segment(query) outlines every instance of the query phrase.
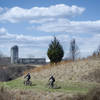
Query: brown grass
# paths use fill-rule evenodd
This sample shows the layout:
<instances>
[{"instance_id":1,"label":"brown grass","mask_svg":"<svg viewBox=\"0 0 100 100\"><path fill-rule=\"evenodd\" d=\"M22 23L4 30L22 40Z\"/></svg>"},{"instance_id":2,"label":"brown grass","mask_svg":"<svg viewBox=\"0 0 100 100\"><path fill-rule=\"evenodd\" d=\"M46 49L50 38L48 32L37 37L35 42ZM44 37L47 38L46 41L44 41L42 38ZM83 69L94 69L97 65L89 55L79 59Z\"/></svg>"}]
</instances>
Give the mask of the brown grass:
<instances>
[{"instance_id":1,"label":"brown grass","mask_svg":"<svg viewBox=\"0 0 100 100\"><path fill-rule=\"evenodd\" d=\"M95 88L91 90L88 94L84 95L80 94L76 94L74 95L62 93L56 92L55 93L49 92L38 92L38 93L34 91L30 90L31 91L27 90L12 90L10 91L6 89L3 87L0 89L0 100L100 100L100 88Z\"/></svg>"},{"instance_id":2,"label":"brown grass","mask_svg":"<svg viewBox=\"0 0 100 100\"><path fill-rule=\"evenodd\" d=\"M93 88L86 96L86 100L100 100L100 87L95 87L97 88Z\"/></svg>"},{"instance_id":3,"label":"brown grass","mask_svg":"<svg viewBox=\"0 0 100 100\"><path fill-rule=\"evenodd\" d=\"M73 63L73 61L71 60L64 60L66 61L62 61L56 64L49 64L51 63L44 65L40 66L33 69L30 69L23 72L25 74L29 73L28 72L32 73L33 72L39 72L43 70L50 69L53 67L56 67L62 65ZM79 59L74 62L84 61L88 61L88 59Z\"/></svg>"},{"instance_id":4,"label":"brown grass","mask_svg":"<svg viewBox=\"0 0 100 100\"><path fill-rule=\"evenodd\" d=\"M45 81L49 79L47 78L49 78L51 74L54 74L57 81L68 81L83 82L81 81L90 82L98 82L96 83L100 82L99 74L100 72L100 59L85 59L81 60L78 60L74 62L70 61L62 61L61 63L55 64L49 64L35 68L24 72L24 74L25 74L29 72L31 73L32 79L33 80L38 79L36 80L41 80Z\"/></svg>"},{"instance_id":5,"label":"brown grass","mask_svg":"<svg viewBox=\"0 0 100 100\"><path fill-rule=\"evenodd\" d=\"M73 62L70 60L66 60L68 61L62 61L56 64L48 64L38 67L36 67L36 68L25 71L24 70L24 74L27 74L28 72L32 73L35 72L39 72L43 70L50 69L53 67L57 67L59 64L59 66L63 64L67 64Z\"/></svg>"},{"instance_id":6,"label":"brown grass","mask_svg":"<svg viewBox=\"0 0 100 100\"><path fill-rule=\"evenodd\" d=\"M3 87L1 87L0 92L0 100L13 100L12 95L7 91L8 90Z\"/></svg>"}]
</instances>

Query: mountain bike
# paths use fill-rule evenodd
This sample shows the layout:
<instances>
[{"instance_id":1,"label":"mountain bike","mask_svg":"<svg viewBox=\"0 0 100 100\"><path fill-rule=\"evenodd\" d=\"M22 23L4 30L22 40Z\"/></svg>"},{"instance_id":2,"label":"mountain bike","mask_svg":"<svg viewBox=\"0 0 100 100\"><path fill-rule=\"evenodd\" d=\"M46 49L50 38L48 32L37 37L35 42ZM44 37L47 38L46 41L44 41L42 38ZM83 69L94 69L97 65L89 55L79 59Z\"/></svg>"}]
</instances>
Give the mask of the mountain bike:
<instances>
[{"instance_id":1,"label":"mountain bike","mask_svg":"<svg viewBox=\"0 0 100 100\"><path fill-rule=\"evenodd\" d=\"M57 83L54 83L53 88L52 86L50 80L46 85L46 87L54 89L60 89L61 87L62 86L58 86Z\"/></svg>"},{"instance_id":2,"label":"mountain bike","mask_svg":"<svg viewBox=\"0 0 100 100\"><path fill-rule=\"evenodd\" d=\"M25 80L24 83L24 85L28 86L32 86L32 82L30 81Z\"/></svg>"}]
</instances>

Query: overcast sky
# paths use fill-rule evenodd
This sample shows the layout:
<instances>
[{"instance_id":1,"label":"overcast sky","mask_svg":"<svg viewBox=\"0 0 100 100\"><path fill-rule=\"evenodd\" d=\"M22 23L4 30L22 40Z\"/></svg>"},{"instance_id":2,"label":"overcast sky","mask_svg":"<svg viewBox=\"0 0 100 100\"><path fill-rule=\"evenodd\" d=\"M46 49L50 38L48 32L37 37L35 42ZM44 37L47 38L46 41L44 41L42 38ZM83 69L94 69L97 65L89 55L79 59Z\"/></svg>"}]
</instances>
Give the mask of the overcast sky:
<instances>
[{"instance_id":1,"label":"overcast sky","mask_svg":"<svg viewBox=\"0 0 100 100\"><path fill-rule=\"evenodd\" d=\"M10 56L10 48L15 45L18 45L20 53L19 52L20 57L27 57L31 56L36 57L45 57L48 59L46 53L47 55L47 50L49 44L53 38L53 36L56 36L58 40L59 40L63 47L65 52L65 56L64 57L68 56L69 48L69 44L71 40L71 39L75 38L78 46L79 46L81 54L82 57L90 55L93 51L97 49L97 48L100 43L100 12L99 14L100 8L100 0L0 0L0 51L4 53L5 55Z\"/></svg>"}]
</instances>

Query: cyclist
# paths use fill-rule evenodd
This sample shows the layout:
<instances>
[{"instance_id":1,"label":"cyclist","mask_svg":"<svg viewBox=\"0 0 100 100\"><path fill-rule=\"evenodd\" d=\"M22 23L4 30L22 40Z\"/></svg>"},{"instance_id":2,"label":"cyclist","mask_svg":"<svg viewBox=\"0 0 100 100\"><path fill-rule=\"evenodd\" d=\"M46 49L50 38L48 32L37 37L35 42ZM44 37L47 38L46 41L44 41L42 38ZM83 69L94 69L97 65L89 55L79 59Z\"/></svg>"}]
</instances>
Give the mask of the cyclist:
<instances>
[{"instance_id":1,"label":"cyclist","mask_svg":"<svg viewBox=\"0 0 100 100\"><path fill-rule=\"evenodd\" d=\"M51 88L55 87L54 86L55 79L53 75L51 77L50 75L49 81L51 82L49 83Z\"/></svg>"},{"instance_id":2,"label":"cyclist","mask_svg":"<svg viewBox=\"0 0 100 100\"><path fill-rule=\"evenodd\" d=\"M29 82L31 78L31 76L29 72L24 78L27 78L28 83Z\"/></svg>"}]
</instances>

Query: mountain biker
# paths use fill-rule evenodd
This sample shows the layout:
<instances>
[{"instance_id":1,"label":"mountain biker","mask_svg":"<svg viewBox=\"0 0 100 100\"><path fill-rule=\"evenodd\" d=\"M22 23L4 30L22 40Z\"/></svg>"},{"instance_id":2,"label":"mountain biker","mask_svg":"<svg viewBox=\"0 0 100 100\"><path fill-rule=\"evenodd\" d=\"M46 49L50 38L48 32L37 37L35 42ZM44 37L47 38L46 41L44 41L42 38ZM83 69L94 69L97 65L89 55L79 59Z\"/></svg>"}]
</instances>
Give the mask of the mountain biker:
<instances>
[{"instance_id":1,"label":"mountain biker","mask_svg":"<svg viewBox=\"0 0 100 100\"><path fill-rule=\"evenodd\" d=\"M55 79L53 75L52 76L51 75L49 79L50 83L50 87L52 87L53 89L54 85Z\"/></svg>"},{"instance_id":2,"label":"mountain biker","mask_svg":"<svg viewBox=\"0 0 100 100\"><path fill-rule=\"evenodd\" d=\"M29 82L31 78L31 76L29 72L24 78L27 78L28 83Z\"/></svg>"}]
</instances>

